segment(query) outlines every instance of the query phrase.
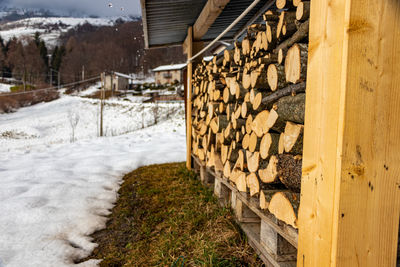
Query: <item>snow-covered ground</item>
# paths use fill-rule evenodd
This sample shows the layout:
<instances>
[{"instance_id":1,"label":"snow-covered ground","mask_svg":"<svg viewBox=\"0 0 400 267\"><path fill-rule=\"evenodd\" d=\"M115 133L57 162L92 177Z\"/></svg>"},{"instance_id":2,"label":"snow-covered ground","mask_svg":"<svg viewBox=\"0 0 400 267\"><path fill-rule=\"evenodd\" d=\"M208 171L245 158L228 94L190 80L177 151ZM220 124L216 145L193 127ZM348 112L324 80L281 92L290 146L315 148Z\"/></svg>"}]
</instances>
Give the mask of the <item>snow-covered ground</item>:
<instances>
[{"instance_id":1,"label":"snow-covered ground","mask_svg":"<svg viewBox=\"0 0 400 267\"><path fill-rule=\"evenodd\" d=\"M10 92L10 88L14 85L0 83L0 93L6 93Z\"/></svg>"},{"instance_id":2,"label":"snow-covered ground","mask_svg":"<svg viewBox=\"0 0 400 267\"><path fill-rule=\"evenodd\" d=\"M97 26L109 26L114 25L116 18L81 18L59 17L44 18L40 17L33 18L29 18L7 23L0 25L0 35L3 39L7 41L14 37L19 38L26 36L34 36L37 31L41 34L41 38L49 45L54 46L58 43L59 38L61 34L81 24L88 23Z\"/></svg>"},{"instance_id":3,"label":"snow-covered ground","mask_svg":"<svg viewBox=\"0 0 400 267\"><path fill-rule=\"evenodd\" d=\"M57 100L21 109L16 113L0 115L0 214L0 266L14 267L27 266L71 266L75 260L89 255L96 245L91 242L89 235L105 226L106 218L117 197L117 193L123 174L144 165L185 160L185 134L184 113L183 104L140 104L127 101L109 100L105 107L104 120L106 137L98 138L98 101L74 96L64 96ZM75 132L76 141L71 143L71 117L78 117L79 119ZM156 110L160 115L158 124L152 126ZM80 266L95 266L96 261L84 262ZM145 128L141 130L143 120Z\"/></svg>"}]
</instances>

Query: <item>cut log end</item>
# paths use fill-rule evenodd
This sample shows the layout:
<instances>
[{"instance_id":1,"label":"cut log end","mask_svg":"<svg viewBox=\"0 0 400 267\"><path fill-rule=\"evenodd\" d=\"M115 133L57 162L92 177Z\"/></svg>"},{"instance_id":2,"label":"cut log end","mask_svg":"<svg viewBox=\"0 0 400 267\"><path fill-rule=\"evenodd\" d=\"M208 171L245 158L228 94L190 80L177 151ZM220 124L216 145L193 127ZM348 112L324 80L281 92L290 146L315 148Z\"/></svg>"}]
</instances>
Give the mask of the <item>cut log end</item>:
<instances>
[{"instance_id":1,"label":"cut log end","mask_svg":"<svg viewBox=\"0 0 400 267\"><path fill-rule=\"evenodd\" d=\"M296 228L297 228L297 215L299 203L299 194L292 193L286 192L278 192L273 195L269 204L268 209L276 218Z\"/></svg>"},{"instance_id":2,"label":"cut log end","mask_svg":"<svg viewBox=\"0 0 400 267\"><path fill-rule=\"evenodd\" d=\"M277 168L278 160L276 156L271 156L267 167L266 169L260 169L258 172L259 176L261 181L265 183L274 183L277 181L277 177L278 173Z\"/></svg>"},{"instance_id":3,"label":"cut log end","mask_svg":"<svg viewBox=\"0 0 400 267\"><path fill-rule=\"evenodd\" d=\"M247 187L248 187L250 192L250 196L253 196L259 193L260 191L260 186L258 178L256 174L254 173L250 173L246 178Z\"/></svg>"}]
</instances>

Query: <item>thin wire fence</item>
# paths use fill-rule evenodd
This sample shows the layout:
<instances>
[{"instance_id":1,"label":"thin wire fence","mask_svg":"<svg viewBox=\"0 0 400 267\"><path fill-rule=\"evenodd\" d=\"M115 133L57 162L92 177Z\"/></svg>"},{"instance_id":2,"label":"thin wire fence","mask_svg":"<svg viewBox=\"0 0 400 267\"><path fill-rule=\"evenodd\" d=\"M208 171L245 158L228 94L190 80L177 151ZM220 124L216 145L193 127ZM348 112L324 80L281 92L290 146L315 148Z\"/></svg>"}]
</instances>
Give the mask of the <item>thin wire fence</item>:
<instances>
[{"instance_id":1,"label":"thin wire fence","mask_svg":"<svg viewBox=\"0 0 400 267\"><path fill-rule=\"evenodd\" d=\"M10 93L0 94L0 96L11 96L25 94L33 93L43 91L52 90L56 90L60 88L58 86L54 86L52 87L46 88L33 90L29 91L20 92L14 93ZM65 88L66 87L84 83L87 82L99 79L101 78L101 76L97 76L95 77L89 78L81 81L65 84L60 85L61 88Z\"/></svg>"}]
</instances>

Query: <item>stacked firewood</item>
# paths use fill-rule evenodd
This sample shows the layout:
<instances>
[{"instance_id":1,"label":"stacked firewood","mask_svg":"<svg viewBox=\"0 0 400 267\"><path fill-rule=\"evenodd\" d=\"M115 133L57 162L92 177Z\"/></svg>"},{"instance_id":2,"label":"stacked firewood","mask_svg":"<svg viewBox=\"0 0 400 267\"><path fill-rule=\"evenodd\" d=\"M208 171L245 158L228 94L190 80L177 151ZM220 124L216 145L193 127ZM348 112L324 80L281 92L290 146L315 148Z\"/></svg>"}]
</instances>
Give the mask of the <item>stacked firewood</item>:
<instances>
[{"instance_id":1,"label":"stacked firewood","mask_svg":"<svg viewBox=\"0 0 400 267\"><path fill-rule=\"evenodd\" d=\"M246 37L240 42L235 43L234 49L224 51L223 55L215 56L212 61L199 63L193 73L192 152L209 167L213 167L231 181L239 191L249 193L251 197L258 197L260 208L267 210L286 223L296 227L301 181L306 78L308 53L309 1L276 0L277 11L267 11L263 16L265 23L248 26Z\"/></svg>"}]
</instances>

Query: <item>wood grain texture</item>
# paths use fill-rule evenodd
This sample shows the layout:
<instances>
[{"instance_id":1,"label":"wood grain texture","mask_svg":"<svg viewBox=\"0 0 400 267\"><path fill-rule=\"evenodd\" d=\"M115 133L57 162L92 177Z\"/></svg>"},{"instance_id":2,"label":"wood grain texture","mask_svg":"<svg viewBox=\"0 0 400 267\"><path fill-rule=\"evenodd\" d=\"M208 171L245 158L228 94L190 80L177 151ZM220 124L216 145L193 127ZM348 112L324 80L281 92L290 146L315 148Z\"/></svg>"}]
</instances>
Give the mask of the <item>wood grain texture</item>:
<instances>
[{"instance_id":1,"label":"wood grain texture","mask_svg":"<svg viewBox=\"0 0 400 267\"><path fill-rule=\"evenodd\" d=\"M331 1L311 1L309 60L307 84L303 168L301 203L298 223L299 229L298 266L395 266L398 234L400 203L400 168L398 162L400 162L400 126L398 118L400 111L400 72L400 7L398 2L393 0L367 1L333 0Z\"/></svg>"}]
</instances>

